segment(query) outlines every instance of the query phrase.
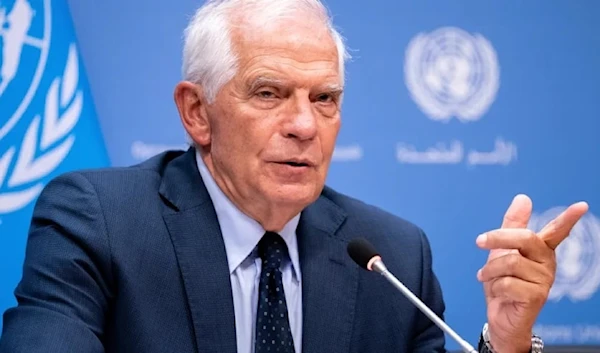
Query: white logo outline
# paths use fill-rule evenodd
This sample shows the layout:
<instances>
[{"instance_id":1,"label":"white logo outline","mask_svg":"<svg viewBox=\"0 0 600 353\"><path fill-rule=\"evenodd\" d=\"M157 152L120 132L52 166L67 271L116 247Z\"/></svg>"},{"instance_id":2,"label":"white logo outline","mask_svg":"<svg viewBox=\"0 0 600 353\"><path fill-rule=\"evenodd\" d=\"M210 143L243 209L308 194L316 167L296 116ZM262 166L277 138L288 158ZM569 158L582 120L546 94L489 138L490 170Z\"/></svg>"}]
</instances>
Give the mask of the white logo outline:
<instances>
[{"instance_id":1,"label":"white logo outline","mask_svg":"<svg viewBox=\"0 0 600 353\"><path fill-rule=\"evenodd\" d=\"M0 126L0 141L5 137L20 120L34 97L44 73L47 62L50 47L52 22L51 9L50 0L44 0L44 37L39 40L29 40L30 44L40 47L41 50L40 57L35 73L29 88L22 101L9 120L2 126Z\"/></svg>"},{"instance_id":2,"label":"white logo outline","mask_svg":"<svg viewBox=\"0 0 600 353\"><path fill-rule=\"evenodd\" d=\"M489 109L496 97L500 83L500 69L496 53L492 45L486 38L479 34L472 35L461 29L454 27L442 27L430 33L419 33L410 41L405 51L405 61L404 66L405 82L411 97L424 114L434 121L448 122L454 117L463 123L479 120ZM475 92L469 95L465 102L456 102L449 104L440 101L436 96L432 94L426 86L422 71L424 54L439 51L436 47L431 48L441 39L448 38L452 40L459 37L472 44L479 59L479 72L483 81Z\"/></svg>"},{"instance_id":3,"label":"white logo outline","mask_svg":"<svg viewBox=\"0 0 600 353\"><path fill-rule=\"evenodd\" d=\"M72 132L80 117L83 105L83 94L79 87L79 59L75 43L70 43L66 63L62 75L54 78L46 94L43 114L36 114L24 134L12 173L8 176L8 171L16 151L16 144L9 147L0 157L0 188L8 178L7 190L0 192L0 214L10 213L18 210L29 204L43 190L43 184L41 180L57 168L71 150L75 140L75 136ZM36 72L30 87L17 111L26 109L37 90L30 88L40 84L35 79L40 80L45 70L46 61L41 66L38 62L37 70L42 67L41 73ZM22 111L20 117L16 112L2 129L2 133L7 134L22 116ZM50 24L51 10L49 0L44 0L46 26ZM23 190L14 190L31 183L34 183ZM50 29L46 28L44 36L50 37ZM43 47L49 51L49 39ZM41 124L41 135L39 133Z\"/></svg>"}]
</instances>

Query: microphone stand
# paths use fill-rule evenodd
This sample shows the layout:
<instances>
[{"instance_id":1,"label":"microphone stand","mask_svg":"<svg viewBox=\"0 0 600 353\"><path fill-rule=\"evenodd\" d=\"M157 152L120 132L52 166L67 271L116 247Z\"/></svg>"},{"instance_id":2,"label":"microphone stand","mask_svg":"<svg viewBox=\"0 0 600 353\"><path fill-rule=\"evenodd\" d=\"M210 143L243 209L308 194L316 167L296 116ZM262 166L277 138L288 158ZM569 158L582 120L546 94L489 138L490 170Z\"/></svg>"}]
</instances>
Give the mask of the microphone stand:
<instances>
[{"instance_id":1,"label":"microphone stand","mask_svg":"<svg viewBox=\"0 0 600 353\"><path fill-rule=\"evenodd\" d=\"M406 296L410 301L428 317L439 327L457 342L465 353L479 353L470 344L463 339L442 320L401 282L392 274L388 270L384 264L380 259L376 259L371 265L373 270L379 273Z\"/></svg>"}]
</instances>

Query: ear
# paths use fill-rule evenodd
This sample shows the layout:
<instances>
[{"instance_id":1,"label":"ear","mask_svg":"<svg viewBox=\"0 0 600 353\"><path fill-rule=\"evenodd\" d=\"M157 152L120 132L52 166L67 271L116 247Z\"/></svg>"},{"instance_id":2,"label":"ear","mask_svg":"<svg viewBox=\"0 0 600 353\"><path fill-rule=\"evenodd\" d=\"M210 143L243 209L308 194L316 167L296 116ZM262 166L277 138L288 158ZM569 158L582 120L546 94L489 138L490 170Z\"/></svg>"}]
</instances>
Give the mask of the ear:
<instances>
[{"instance_id":1,"label":"ear","mask_svg":"<svg viewBox=\"0 0 600 353\"><path fill-rule=\"evenodd\" d=\"M207 115L206 102L203 91L201 87L188 81L181 81L176 87L174 93L174 99L177 106L182 123L189 136L200 146L206 146L210 144L211 138L211 133L209 120Z\"/></svg>"}]
</instances>

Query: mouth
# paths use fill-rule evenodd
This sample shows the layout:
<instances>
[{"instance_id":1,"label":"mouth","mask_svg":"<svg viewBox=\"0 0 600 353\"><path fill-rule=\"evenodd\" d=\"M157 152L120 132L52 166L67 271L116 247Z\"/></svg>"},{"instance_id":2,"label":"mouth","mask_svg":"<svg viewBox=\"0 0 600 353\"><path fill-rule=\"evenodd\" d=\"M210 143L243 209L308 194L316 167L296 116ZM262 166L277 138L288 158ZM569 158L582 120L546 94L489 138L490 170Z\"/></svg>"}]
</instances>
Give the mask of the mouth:
<instances>
[{"instance_id":1,"label":"mouth","mask_svg":"<svg viewBox=\"0 0 600 353\"><path fill-rule=\"evenodd\" d=\"M304 160L289 160L285 161L280 161L275 163L280 164L287 165L293 167L310 167L314 166L314 164L308 161Z\"/></svg>"}]
</instances>

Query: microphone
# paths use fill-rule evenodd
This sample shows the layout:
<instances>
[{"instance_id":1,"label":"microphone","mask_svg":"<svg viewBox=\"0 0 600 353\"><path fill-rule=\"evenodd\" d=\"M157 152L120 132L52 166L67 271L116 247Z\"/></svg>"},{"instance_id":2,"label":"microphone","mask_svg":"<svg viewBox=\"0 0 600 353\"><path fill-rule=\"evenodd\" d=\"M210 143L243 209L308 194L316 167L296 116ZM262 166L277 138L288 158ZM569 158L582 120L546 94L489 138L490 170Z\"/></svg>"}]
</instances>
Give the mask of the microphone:
<instances>
[{"instance_id":1,"label":"microphone","mask_svg":"<svg viewBox=\"0 0 600 353\"><path fill-rule=\"evenodd\" d=\"M348 245L347 250L350 257L361 267L369 271L378 272L390 282L422 312L428 317L441 329L453 338L462 348L465 353L479 353L468 342L463 339L454 331L441 319L425 304L416 296L401 282L392 274L388 270L382 261L381 257L370 242L363 238L353 239Z\"/></svg>"}]
</instances>

